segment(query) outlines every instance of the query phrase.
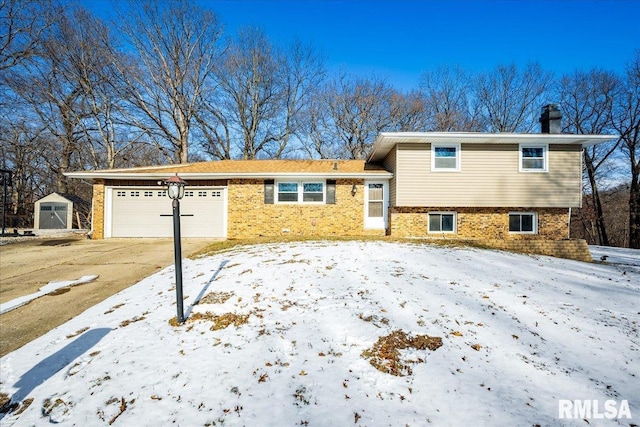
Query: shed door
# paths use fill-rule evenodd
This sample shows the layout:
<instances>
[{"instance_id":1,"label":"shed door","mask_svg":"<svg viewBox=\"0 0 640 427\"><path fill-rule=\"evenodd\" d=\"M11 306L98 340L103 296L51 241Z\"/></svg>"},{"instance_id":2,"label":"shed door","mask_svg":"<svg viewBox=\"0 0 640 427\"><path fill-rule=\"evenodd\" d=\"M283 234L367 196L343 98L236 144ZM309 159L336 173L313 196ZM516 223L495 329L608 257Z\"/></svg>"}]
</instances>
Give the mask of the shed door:
<instances>
[{"instance_id":1,"label":"shed door","mask_svg":"<svg viewBox=\"0 0 640 427\"><path fill-rule=\"evenodd\" d=\"M62 203L46 202L40 204L39 229L67 229L67 218L68 204Z\"/></svg>"},{"instance_id":2,"label":"shed door","mask_svg":"<svg viewBox=\"0 0 640 427\"><path fill-rule=\"evenodd\" d=\"M111 237L173 237L172 202L166 195L166 191L155 188L148 188L134 187L130 188L116 187L111 190L112 196ZM184 198L180 202L181 224L181 237L226 237L226 188L202 188L186 189Z\"/></svg>"}]
</instances>

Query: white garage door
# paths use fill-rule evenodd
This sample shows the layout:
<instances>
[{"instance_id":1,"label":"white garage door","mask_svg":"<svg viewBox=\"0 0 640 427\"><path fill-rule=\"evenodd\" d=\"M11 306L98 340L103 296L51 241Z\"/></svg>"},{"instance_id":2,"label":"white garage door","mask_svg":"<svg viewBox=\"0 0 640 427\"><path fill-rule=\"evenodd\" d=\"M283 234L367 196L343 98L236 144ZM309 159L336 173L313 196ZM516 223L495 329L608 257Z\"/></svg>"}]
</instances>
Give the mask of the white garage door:
<instances>
[{"instance_id":1,"label":"white garage door","mask_svg":"<svg viewBox=\"0 0 640 427\"><path fill-rule=\"evenodd\" d=\"M172 202L167 196L165 191L157 188L131 187L113 187L110 192L111 208L111 218L105 222L111 225L111 233L105 237L173 237ZM195 189L186 189L184 198L180 200L181 228L181 237L226 237L226 189L222 187L213 188L199 187Z\"/></svg>"}]
</instances>

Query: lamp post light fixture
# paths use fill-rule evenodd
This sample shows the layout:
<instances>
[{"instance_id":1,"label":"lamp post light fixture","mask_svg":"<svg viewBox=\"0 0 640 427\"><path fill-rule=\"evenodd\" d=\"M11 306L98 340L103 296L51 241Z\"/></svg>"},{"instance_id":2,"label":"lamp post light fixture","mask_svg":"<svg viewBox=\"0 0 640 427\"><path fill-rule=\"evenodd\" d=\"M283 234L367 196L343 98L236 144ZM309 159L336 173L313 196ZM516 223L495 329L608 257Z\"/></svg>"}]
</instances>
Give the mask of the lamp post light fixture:
<instances>
[{"instance_id":1,"label":"lamp post light fixture","mask_svg":"<svg viewBox=\"0 0 640 427\"><path fill-rule=\"evenodd\" d=\"M180 216L180 206L179 201L184 195L184 188L187 183L176 174L165 181L167 188L167 195L172 199L173 217L174 250L175 262L176 291L177 311L177 320L179 324L184 323L183 297L182 280L181 245Z\"/></svg>"}]
</instances>

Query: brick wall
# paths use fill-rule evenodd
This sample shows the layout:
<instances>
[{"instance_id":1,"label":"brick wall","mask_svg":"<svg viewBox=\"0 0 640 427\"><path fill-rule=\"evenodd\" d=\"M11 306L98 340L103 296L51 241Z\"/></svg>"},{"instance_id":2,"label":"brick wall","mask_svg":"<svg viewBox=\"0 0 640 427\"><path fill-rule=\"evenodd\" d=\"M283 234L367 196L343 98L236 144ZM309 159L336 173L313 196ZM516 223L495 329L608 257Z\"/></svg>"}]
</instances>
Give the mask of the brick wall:
<instances>
[{"instance_id":1,"label":"brick wall","mask_svg":"<svg viewBox=\"0 0 640 427\"><path fill-rule=\"evenodd\" d=\"M385 230L371 229L364 229L364 179L339 179L336 183L336 204L264 204L264 180L230 180L228 187L228 238L246 238L262 236L360 236L364 235L379 236L385 235ZM352 196L351 191L354 183L358 191Z\"/></svg>"},{"instance_id":2,"label":"brick wall","mask_svg":"<svg viewBox=\"0 0 640 427\"><path fill-rule=\"evenodd\" d=\"M495 239L518 240L558 240L567 238L569 234L568 209L560 208L457 208L393 207L390 210L390 235L398 237L431 237L457 239ZM517 234L509 233L509 212L538 212L538 234ZM457 233L428 233L428 212L457 212Z\"/></svg>"},{"instance_id":3,"label":"brick wall","mask_svg":"<svg viewBox=\"0 0 640 427\"><path fill-rule=\"evenodd\" d=\"M91 237L93 239L104 239L104 214L105 184L104 180L95 179L93 183L93 198L92 223L93 231Z\"/></svg>"},{"instance_id":4,"label":"brick wall","mask_svg":"<svg viewBox=\"0 0 640 427\"><path fill-rule=\"evenodd\" d=\"M554 256L588 262L592 260L588 246L585 240L568 239L569 234L568 209L562 208L444 208L391 207L390 212L390 235L397 237L414 237L456 240L494 248L520 252ZM509 212L538 212L538 234L517 234L509 233ZM457 233L428 233L428 214L430 212L457 212Z\"/></svg>"}]
</instances>

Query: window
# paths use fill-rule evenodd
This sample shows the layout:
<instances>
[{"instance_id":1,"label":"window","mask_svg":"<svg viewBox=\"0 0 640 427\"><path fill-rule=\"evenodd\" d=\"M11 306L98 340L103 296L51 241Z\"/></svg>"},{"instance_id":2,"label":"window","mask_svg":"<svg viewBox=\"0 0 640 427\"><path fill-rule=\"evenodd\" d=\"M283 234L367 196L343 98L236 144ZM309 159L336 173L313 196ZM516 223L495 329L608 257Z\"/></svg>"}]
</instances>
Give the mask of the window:
<instances>
[{"instance_id":1,"label":"window","mask_svg":"<svg viewBox=\"0 0 640 427\"><path fill-rule=\"evenodd\" d=\"M214 190L216 191L212 191L212 197L220 197L222 196L222 192L219 190Z\"/></svg>"},{"instance_id":2,"label":"window","mask_svg":"<svg viewBox=\"0 0 640 427\"><path fill-rule=\"evenodd\" d=\"M519 152L520 154L520 172L548 172L547 157L548 146L545 144L523 145L521 143Z\"/></svg>"},{"instance_id":3,"label":"window","mask_svg":"<svg viewBox=\"0 0 640 427\"><path fill-rule=\"evenodd\" d=\"M153 196L153 192L151 191L144 191L144 196L147 197L151 197Z\"/></svg>"},{"instance_id":4,"label":"window","mask_svg":"<svg viewBox=\"0 0 640 427\"><path fill-rule=\"evenodd\" d=\"M509 213L509 232L514 233L533 234L537 233L537 213L519 213Z\"/></svg>"},{"instance_id":5,"label":"window","mask_svg":"<svg viewBox=\"0 0 640 427\"><path fill-rule=\"evenodd\" d=\"M131 191L130 194L133 197L139 197L140 193L139 191Z\"/></svg>"},{"instance_id":6,"label":"window","mask_svg":"<svg viewBox=\"0 0 640 427\"><path fill-rule=\"evenodd\" d=\"M456 233L456 212L444 212L442 213L429 213L428 228L428 233L434 233L438 232L443 233Z\"/></svg>"},{"instance_id":7,"label":"window","mask_svg":"<svg viewBox=\"0 0 640 427\"><path fill-rule=\"evenodd\" d=\"M449 144L445 145L439 144L432 144L432 151L431 155L432 161L431 167L432 171L460 171L460 144Z\"/></svg>"},{"instance_id":8,"label":"window","mask_svg":"<svg viewBox=\"0 0 640 427\"><path fill-rule=\"evenodd\" d=\"M116 193L117 197L124 197L126 196L126 192L124 191L117 191Z\"/></svg>"},{"instance_id":9,"label":"window","mask_svg":"<svg viewBox=\"0 0 640 427\"><path fill-rule=\"evenodd\" d=\"M282 203L323 203L325 200L325 182L277 182L277 202Z\"/></svg>"},{"instance_id":10,"label":"window","mask_svg":"<svg viewBox=\"0 0 640 427\"><path fill-rule=\"evenodd\" d=\"M298 182L282 182L278 184L278 202L298 202Z\"/></svg>"},{"instance_id":11,"label":"window","mask_svg":"<svg viewBox=\"0 0 640 427\"><path fill-rule=\"evenodd\" d=\"M302 183L303 191L303 202L322 202L324 199L324 183Z\"/></svg>"},{"instance_id":12,"label":"window","mask_svg":"<svg viewBox=\"0 0 640 427\"><path fill-rule=\"evenodd\" d=\"M207 192L205 191L198 191L198 197L205 197L207 196Z\"/></svg>"}]
</instances>

